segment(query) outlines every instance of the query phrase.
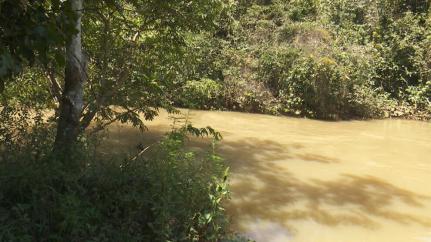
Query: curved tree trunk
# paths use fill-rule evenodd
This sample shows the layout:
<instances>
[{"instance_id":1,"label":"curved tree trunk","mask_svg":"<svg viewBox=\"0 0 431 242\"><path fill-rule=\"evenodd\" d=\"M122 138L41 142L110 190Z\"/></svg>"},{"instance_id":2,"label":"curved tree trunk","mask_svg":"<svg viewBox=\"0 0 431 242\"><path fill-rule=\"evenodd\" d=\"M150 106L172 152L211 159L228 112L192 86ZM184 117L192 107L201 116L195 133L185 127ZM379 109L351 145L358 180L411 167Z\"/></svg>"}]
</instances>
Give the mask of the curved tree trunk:
<instances>
[{"instance_id":1,"label":"curved tree trunk","mask_svg":"<svg viewBox=\"0 0 431 242\"><path fill-rule=\"evenodd\" d=\"M66 45L66 56L65 79L65 87L64 87L60 103L58 124L56 138L54 146L54 150L57 152L68 152L76 142L81 131L80 124L80 119L83 107L83 101L84 87L87 79L86 70L86 61L82 52L81 33L81 20L83 5L83 0L70 0L72 8L78 15L75 21L76 30L78 31Z\"/></svg>"}]
</instances>

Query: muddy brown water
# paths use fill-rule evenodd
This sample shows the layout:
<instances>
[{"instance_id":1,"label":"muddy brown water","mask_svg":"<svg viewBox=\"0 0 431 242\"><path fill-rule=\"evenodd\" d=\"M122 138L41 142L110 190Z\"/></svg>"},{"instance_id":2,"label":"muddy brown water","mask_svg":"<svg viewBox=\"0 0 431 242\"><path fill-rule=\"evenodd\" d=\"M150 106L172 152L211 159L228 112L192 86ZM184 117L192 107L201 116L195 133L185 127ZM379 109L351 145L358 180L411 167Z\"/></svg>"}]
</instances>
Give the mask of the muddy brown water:
<instances>
[{"instance_id":1,"label":"muddy brown water","mask_svg":"<svg viewBox=\"0 0 431 242\"><path fill-rule=\"evenodd\" d=\"M211 126L221 132L224 137L217 149L231 167L231 182L232 198L226 206L228 213L231 217L233 229L259 242L431 242L431 123L414 121L394 120L330 122L230 112L181 110L189 115L190 121L197 127ZM169 131L172 121L164 111L157 119L148 123L149 131L143 134L127 126L115 125L110 128L109 141L117 152L126 152L138 143L149 144L159 139L165 131ZM195 149L204 149L206 141L194 140Z\"/></svg>"}]
</instances>

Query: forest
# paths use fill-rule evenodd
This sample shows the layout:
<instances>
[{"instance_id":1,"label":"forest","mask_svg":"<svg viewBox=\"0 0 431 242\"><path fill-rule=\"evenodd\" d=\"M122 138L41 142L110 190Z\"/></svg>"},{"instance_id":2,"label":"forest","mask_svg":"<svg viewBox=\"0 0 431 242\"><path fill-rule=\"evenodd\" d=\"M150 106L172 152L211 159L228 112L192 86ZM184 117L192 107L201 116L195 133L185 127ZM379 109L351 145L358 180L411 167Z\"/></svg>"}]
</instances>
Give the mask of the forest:
<instances>
[{"instance_id":1,"label":"forest","mask_svg":"<svg viewBox=\"0 0 431 242\"><path fill-rule=\"evenodd\" d=\"M207 123L196 127L187 117L174 118L172 126L155 144L133 146L126 155L101 154L99 147L109 138L109 127L119 124L129 125L145 136L149 131L148 125L164 112L179 116L183 110L205 110L253 113L311 120L337 121L394 119L430 121L431 115L431 3L427 0L41 0L0 0L0 241L219 241L230 242L250 241L233 229L225 206L234 195L230 191L230 165L216 147L223 143L223 132ZM209 141L202 153L188 149L189 141L199 139ZM237 146L247 151L245 143Z\"/></svg>"}]
</instances>

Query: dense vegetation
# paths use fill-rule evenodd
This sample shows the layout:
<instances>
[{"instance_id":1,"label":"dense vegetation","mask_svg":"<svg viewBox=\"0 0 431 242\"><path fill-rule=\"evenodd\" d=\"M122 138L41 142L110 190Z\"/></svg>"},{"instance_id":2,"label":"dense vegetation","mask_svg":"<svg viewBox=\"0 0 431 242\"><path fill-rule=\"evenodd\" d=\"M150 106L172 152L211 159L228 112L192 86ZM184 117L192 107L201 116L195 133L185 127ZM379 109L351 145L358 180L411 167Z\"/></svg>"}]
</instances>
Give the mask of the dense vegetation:
<instances>
[{"instance_id":1,"label":"dense vegetation","mask_svg":"<svg viewBox=\"0 0 431 242\"><path fill-rule=\"evenodd\" d=\"M99 155L98 151L100 131L113 122L129 122L143 131L145 127L143 121L155 117L160 107L173 111L170 95L178 86L180 63L184 60L185 36L203 31L213 32L220 16L229 8L228 2L215 0L201 1L104 1L62 0L30 1L0 0L0 241L211 241L230 240L222 204L227 197L227 170L220 158L209 148L207 154L194 154L183 147L189 135L211 136L217 141L221 136L210 128L197 129L188 124L173 130L160 142L151 146L151 151L147 151L148 147L140 147L136 154L124 157Z\"/></svg>"},{"instance_id":2,"label":"dense vegetation","mask_svg":"<svg viewBox=\"0 0 431 242\"><path fill-rule=\"evenodd\" d=\"M178 105L195 108L235 110L276 114L284 114L324 119L370 118L390 117L429 118L431 107L431 21L429 1L380 0L376 1L362 0L322 0L290 1L276 0L260 1L246 0L239 2L231 18L226 20L215 35L202 34L188 38L191 50L190 58L196 61L189 71L188 82L182 88L183 92L176 100Z\"/></svg>"},{"instance_id":3,"label":"dense vegetation","mask_svg":"<svg viewBox=\"0 0 431 242\"><path fill-rule=\"evenodd\" d=\"M228 195L226 179L226 170L221 159L211 152L199 158L183 149L186 136L183 130L174 131L152 149L151 155L119 159L100 159L94 152L94 146L81 147L74 152L73 160L81 162L79 167L72 168L59 161L59 157L52 157L49 150L42 150L50 146L37 144L52 136L42 129L33 133L26 146L8 146L0 164L0 241L217 241L223 237L227 238L226 221L221 203Z\"/></svg>"},{"instance_id":4,"label":"dense vegetation","mask_svg":"<svg viewBox=\"0 0 431 242\"><path fill-rule=\"evenodd\" d=\"M387 117L429 118L431 113L431 18L429 2L425 0L302 0L198 0L123 0L119 1L105 0L0 0L0 241L220 241L230 237L222 205L227 196L226 168L220 158L210 150L205 156L188 152L183 146L188 135L211 136L217 141L220 135L211 128L197 129L188 124L171 132L145 156L119 157L101 157L96 151L100 131L114 122L130 123L144 132L146 120L153 119L161 108L173 112L177 106L204 109L220 109L302 116L323 119L374 118Z\"/></svg>"}]
</instances>

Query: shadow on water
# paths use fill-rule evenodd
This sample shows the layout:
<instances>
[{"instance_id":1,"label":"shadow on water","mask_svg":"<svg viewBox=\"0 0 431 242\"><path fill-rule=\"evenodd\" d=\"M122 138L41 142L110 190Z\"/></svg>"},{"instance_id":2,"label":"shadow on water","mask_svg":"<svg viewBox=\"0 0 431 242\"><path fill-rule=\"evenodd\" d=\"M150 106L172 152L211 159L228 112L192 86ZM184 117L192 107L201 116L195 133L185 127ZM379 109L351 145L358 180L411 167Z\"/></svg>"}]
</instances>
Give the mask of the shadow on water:
<instances>
[{"instance_id":1,"label":"shadow on water","mask_svg":"<svg viewBox=\"0 0 431 242\"><path fill-rule=\"evenodd\" d=\"M297 220L312 220L323 225L331 226L344 225L353 225L371 229L379 228L378 219L385 219L404 224L416 224L431 228L431 219L395 210L391 205L396 204L419 209L430 198L395 186L379 178L368 176L359 176L351 174L343 174L335 180L326 181L317 179L304 181L299 179L285 168L277 167L277 163L297 159L307 162L311 161L326 164L337 164L339 160L317 154L308 153L297 155L296 152L292 152L283 145L273 141L251 138L233 142L225 141L220 148L220 152L229 161L236 179L232 186L234 201L228 205L228 209L233 218L244 216L275 222L290 227L288 223ZM316 166L310 173L318 173L320 166ZM301 146L293 145L293 149L301 149ZM314 168L311 163L309 169Z\"/></svg>"},{"instance_id":2,"label":"shadow on water","mask_svg":"<svg viewBox=\"0 0 431 242\"><path fill-rule=\"evenodd\" d=\"M379 228L379 219L384 219L407 225L414 224L431 227L431 218L396 210L392 205L397 204L405 207L420 208L430 198L425 196L397 187L377 177L348 174L343 174L334 180L302 180L289 171L287 162L293 161L308 162L309 173L317 173L322 166L317 164L334 165L341 163L339 159L306 152L302 144L285 145L273 141L254 138L248 138L235 141L223 140L217 150L228 162L231 167L233 177L235 181L231 185L233 201L227 204L227 209L234 220L242 216L265 220L280 224L290 229L290 223L300 220L311 220L317 223L328 226L349 225L359 226L370 229ZM114 146L125 152L139 144L148 145L162 138L165 128L152 127L151 131L140 134L136 129L126 128L119 130L110 131L110 139L108 146ZM189 144L198 150L208 147L208 140L202 139L193 139Z\"/></svg>"},{"instance_id":3,"label":"shadow on water","mask_svg":"<svg viewBox=\"0 0 431 242\"><path fill-rule=\"evenodd\" d=\"M102 156L113 157L119 156L120 157L124 157L128 155L137 153L142 148L155 143L162 139L166 132L164 130L167 128L163 126L156 126L152 127L151 131L147 132L141 132L138 128L134 128L129 126L117 125L119 126L110 127L107 132L102 134L102 145L98 149L98 154Z\"/></svg>"}]
</instances>

